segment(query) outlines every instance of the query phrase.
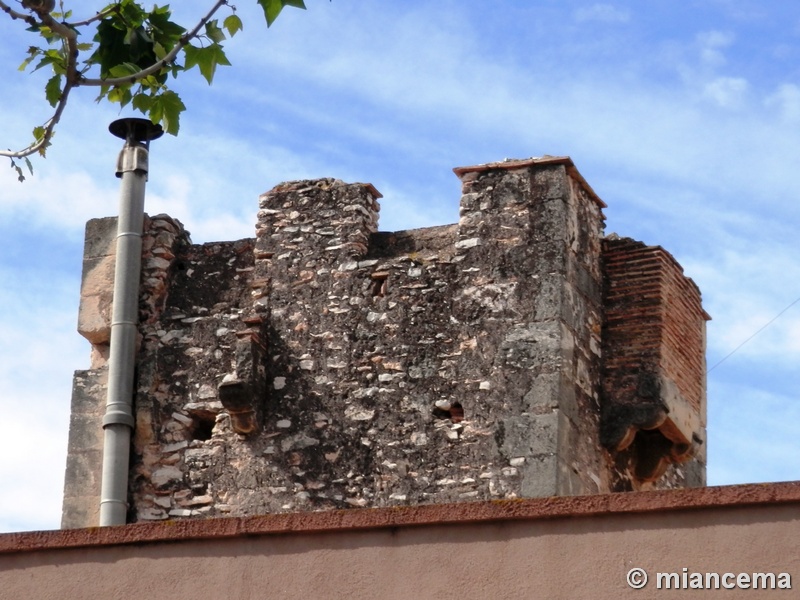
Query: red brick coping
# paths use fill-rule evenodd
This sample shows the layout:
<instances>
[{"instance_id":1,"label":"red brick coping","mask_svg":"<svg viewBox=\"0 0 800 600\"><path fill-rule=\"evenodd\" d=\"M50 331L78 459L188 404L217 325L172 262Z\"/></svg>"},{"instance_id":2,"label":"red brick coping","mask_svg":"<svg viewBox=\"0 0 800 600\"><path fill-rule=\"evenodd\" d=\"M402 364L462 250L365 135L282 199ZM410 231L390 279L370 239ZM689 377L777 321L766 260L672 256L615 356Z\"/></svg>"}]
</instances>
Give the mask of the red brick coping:
<instances>
[{"instance_id":1,"label":"red brick coping","mask_svg":"<svg viewBox=\"0 0 800 600\"><path fill-rule=\"evenodd\" d=\"M318 512L299 512L236 518L217 518L168 521L82 529L26 532L0 534L0 554L86 547L228 538L295 533L312 533L449 524L476 524L505 521L597 516L630 513L655 513L668 511L737 508L749 506L791 503L800 503L800 481L777 483L755 484L676 490L544 498L370 509L354 509Z\"/></svg>"}]
</instances>

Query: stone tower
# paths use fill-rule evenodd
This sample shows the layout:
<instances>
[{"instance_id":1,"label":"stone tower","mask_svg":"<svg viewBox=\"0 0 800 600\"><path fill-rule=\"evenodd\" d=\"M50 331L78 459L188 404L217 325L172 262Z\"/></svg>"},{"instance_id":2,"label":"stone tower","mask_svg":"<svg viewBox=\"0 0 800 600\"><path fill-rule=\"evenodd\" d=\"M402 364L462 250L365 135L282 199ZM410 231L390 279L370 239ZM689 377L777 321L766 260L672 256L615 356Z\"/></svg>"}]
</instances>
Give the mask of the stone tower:
<instances>
[{"instance_id":1,"label":"stone tower","mask_svg":"<svg viewBox=\"0 0 800 600\"><path fill-rule=\"evenodd\" d=\"M261 197L255 239L194 245L178 221L164 215L147 219L142 274L133 456L130 472L130 521L578 494L704 485L705 459L705 315L697 288L666 251L630 240L604 237L603 204L567 157L546 157L454 169L463 184L458 224L390 233L378 231L379 193L370 185L327 179L283 183ZM102 438L102 419L113 266L114 218L88 223L79 330L92 344L92 369L76 372L62 527L96 525Z\"/></svg>"}]
</instances>

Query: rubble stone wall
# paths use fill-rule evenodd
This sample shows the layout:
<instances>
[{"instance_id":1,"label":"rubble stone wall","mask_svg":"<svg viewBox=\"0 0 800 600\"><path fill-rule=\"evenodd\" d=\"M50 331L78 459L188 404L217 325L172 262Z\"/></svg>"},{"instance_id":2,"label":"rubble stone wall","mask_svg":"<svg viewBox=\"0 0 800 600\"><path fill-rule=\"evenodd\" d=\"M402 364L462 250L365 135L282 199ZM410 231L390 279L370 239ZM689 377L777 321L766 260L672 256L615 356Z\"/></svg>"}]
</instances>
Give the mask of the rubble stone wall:
<instances>
[{"instance_id":1,"label":"rubble stone wall","mask_svg":"<svg viewBox=\"0 0 800 600\"><path fill-rule=\"evenodd\" d=\"M610 492L625 468L601 442L603 326L603 204L566 158L544 158L455 169L463 184L458 224L392 233L378 232L379 193L370 185L327 179L283 183L261 197L255 239L194 245L178 222L163 215L146 220L140 312L140 334L130 492L131 521L355 507L371 507ZM105 243L88 244L79 330L93 343L93 371L76 373L76 396L86 406L87 388L101 407L109 297L102 280L113 245L113 219L92 221L86 231ZM97 492L67 470L64 527L94 524L88 503ZM97 411L72 426L69 464L90 466L79 430L102 426ZM671 487L687 485L675 475L650 485ZM95 442L91 460L100 460Z\"/></svg>"}]
</instances>

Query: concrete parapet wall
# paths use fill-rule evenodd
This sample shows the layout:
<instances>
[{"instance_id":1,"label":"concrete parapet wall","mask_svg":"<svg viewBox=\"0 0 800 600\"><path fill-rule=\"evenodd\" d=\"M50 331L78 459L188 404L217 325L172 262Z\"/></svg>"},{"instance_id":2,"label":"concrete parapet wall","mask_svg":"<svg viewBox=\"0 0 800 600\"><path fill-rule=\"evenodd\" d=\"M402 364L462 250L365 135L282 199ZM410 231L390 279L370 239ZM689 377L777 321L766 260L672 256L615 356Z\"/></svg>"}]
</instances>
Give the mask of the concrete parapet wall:
<instances>
[{"instance_id":1,"label":"concrete parapet wall","mask_svg":"<svg viewBox=\"0 0 800 600\"><path fill-rule=\"evenodd\" d=\"M800 482L606 495L292 514L142 524L104 528L0 535L0 598L68 598L73 599L167 597L173 600L204 598L386 598L591 598L599 600L648 597L715 598L739 595L738 590L705 589L706 573L715 573L731 586L742 572L750 582L740 595L758 598L793 597L800 577L800 558L795 547L800 524ZM633 568L645 569L649 579L644 589L631 589L626 579ZM754 573L773 574L774 589L753 589ZM693 590L681 582L684 574L701 574L702 588ZM670 589L658 588L658 573L677 573Z\"/></svg>"}]
</instances>

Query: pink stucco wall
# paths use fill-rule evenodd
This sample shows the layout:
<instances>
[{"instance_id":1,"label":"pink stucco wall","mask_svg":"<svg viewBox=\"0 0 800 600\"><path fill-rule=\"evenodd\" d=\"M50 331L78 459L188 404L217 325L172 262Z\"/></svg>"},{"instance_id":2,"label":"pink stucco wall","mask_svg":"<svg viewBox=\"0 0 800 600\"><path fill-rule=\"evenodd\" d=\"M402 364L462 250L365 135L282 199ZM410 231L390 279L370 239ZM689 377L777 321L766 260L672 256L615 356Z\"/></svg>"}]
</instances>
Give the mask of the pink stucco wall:
<instances>
[{"instance_id":1,"label":"pink stucco wall","mask_svg":"<svg viewBox=\"0 0 800 600\"><path fill-rule=\"evenodd\" d=\"M128 598L169 599L360 598L589 598L728 597L732 592L749 598L796 597L800 588L800 482L596 496L316 513L297 513L240 519L170 522L110 528L0 535L0 599L44 598L95 599ZM790 574L792 590L657 590L656 572L681 572L684 567L690 572L746 573L769 572ZM651 579L645 590L633 590L626 584L626 574L634 567L645 568Z\"/></svg>"}]
</instances>

